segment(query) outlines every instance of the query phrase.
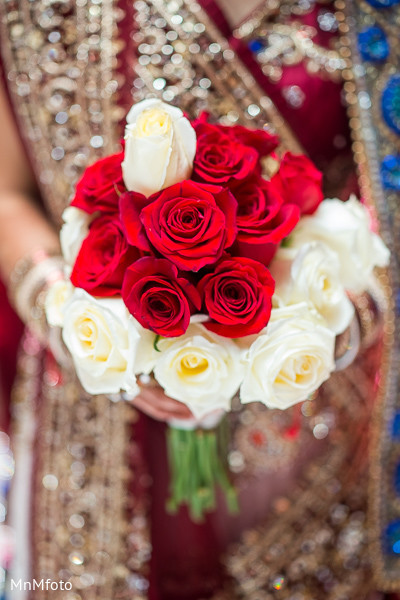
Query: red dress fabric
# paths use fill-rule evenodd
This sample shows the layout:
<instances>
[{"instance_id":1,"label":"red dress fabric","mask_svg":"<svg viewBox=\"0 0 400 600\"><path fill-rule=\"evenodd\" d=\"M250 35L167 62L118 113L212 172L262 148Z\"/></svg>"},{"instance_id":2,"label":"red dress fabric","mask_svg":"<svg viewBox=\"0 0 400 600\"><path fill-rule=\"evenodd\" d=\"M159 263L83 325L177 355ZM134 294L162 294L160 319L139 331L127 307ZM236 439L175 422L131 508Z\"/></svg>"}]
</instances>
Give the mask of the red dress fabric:
<instances>
[{"instance_id":1,"label":"red dress fabric","mask_svg":"<svg viewBox=\"0 0 400 600\"><path fill-rule=\"evenodd\" d=\"M278 108L285 121L289 124L298 139L306 151L319 168L323 168L334 158L350 150L350 137L345 106L341 99L342 87L340 83L336 83L317 75L311 76L307 71L303 62L297 65L284 67L281 80L276 83L271 83L264 74L247 45L233 36L230 28L223 14L214 0L200 0L199 2L203 7L252 73L255 78ZM296 21L301 20L302 24L313 27L317 32L312 41L327 48L334 34L322 31L317 24L318 7L316 7L304 17L296 17ZM305 95L304 102L299 108L295 108L286 101L283 91L287 86L298 86ZM335 146L334 141L337 136L341 136L344 145L339 149Z\"/></svg>"},{"instance_id":2,"label":"red dress fabric","mask_svg":"<svg viewBox=\"0 0 400 600\"><path fill-rule=\"evenodd\" d=\"M224 574L219 557L229 537L225 533L234 520L226 515L222 502L216 514L207 518L204 524L194 524L184 508L175 516L168 515L165 510L165 502L168 495L168 473L165 434L165 425L142 416L136 428L136 440L143 444L153 482L151 493L152 502L151 511L153 553L149 596L150 600L192 600L210 597L222 582ZM287 67L280 82L272 85L262 73L250 50L241 42L235 39L222 13L213 0L199 0L221 31L227 38L272 100L298 137L306 151L319 167L323 168L339 155L350 151L350 140L345 109L341 102L341 85L309 75L303 65ZM4 398L8 398L15 370L15 360L18 341L22 328L7 301L4 286L0 286L0 360ZM122 35L127 43L120 59L120 70L124 73L131 72L133 56L130 50L130 30L133 16L132 3L120 2L126 13L126 17L120 24ZM282 91L287 85L298 85L305 94L305 100L301 108L295 109L285 101ZM121 91L120 104L128 110L131 100L128 81ZM339 135L345 139L345 147L338 150L333 143L334 138ZM316 41L325 45L330 35L320 32ZM315 10L305 18L308 24L317 22ZM2 429L7 423L7 409L2 416ZM217 527L224 520L223 526Z\"/></svg>"},{"instance_id":3,"label":"red dress fabric","mask_svg":"<svg viewBox=\"0 0 400 600\"><path fill-rule=\"evenodd\" d=\"M8 302L6 289L0 280L0 430L8 432L10 417L9 413L10 397L16 370L16 360L19 343L22 334L23 328L22 324Z\"/></svg>"}]
</instances>

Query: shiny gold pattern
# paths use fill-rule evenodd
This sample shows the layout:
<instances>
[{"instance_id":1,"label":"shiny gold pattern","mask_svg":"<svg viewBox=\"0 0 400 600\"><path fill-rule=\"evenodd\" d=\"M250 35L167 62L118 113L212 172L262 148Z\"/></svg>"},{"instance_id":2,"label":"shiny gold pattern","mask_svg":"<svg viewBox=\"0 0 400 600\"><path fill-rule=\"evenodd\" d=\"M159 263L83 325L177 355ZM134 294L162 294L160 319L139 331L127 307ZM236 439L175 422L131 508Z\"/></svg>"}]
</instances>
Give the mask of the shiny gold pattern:
<instances>
[{"instance_id":1,"label":"shiny gold pattern","mask_svg":"<svg viewBox=\"0 0 400 600\"><path fill-rule=\"evenodd\" d=\"M249 43L251 48L255 46L255 56L265 76L273 83L280 81L285 67L297 65L303 63L310 75L340 81L345 62L332 42L333 47L326 48L314 41L318 30L313 26L306 25L297 19L312 12L316 3L311 1L297 2L290 1L278 2L271 0L264 3L258 11L234 32L235 37ZM317 2L321 6L317 18L318 25L321 31L328 32L333 32L337 30L338 25L334 12L332 2ZM287 102L297 109L304 100L298 91L292 90ZM293 17L288 22L288 16Z\"/></svg>"},{"instance_id":2,"label":"shiny gold pattern","mask_svg":"<svg viewBox=\"0 0 400 600\"><path fill-rule=\"evenodd\" d=\"M278 416L251 406L232 414L232 441L228 462L240 490L259 477L270 484L304 452L304 468L290 488L274 498L260 525L248 531L223 557L229 579L228 589L216 593L214 598L309 600L322 597L331 600L365 598L374 585L367 574L370 567L366 550L366 449L372 400L376 391L376 365L380 363L380 337L376 345L363 349L355 364L332 377L315 399L302 404L301 413ZM137 413L129 403L101 396L92 398L85 394L71 371L63 370L29 333L24 342L14 408L17 431L27 416L37 423L34 442L36 467L33 473L32 524L32 577L69 580L74 585L71 592L51 592L54 600L146 599L148 595L148 573L151 550L146 501L146 482L140 449L135 437ZM123 116L117 102L120 77L117 71L117 54L122 45L116 28L123 15L113 0L53 0L6 0L0 3L2 53L10 94L48 208L57 224L78 177L87 164L117 148L117 123ZM134 4L137 26L130 26L139 57L132 83L134 100L156 96L180 106L193 117L206 109L222 122L269 128L281 134L282 149L300 149L277 110L195 0L137 0ZM282 27L286 19L305 2L283 3ZM38 589L31 595L36 600L46 596ZM289 435L279 439L279 426ZM346 22L336 18L342 29ZM343 73L346 82L352 78Z\"/></svg>"}]
</instances>

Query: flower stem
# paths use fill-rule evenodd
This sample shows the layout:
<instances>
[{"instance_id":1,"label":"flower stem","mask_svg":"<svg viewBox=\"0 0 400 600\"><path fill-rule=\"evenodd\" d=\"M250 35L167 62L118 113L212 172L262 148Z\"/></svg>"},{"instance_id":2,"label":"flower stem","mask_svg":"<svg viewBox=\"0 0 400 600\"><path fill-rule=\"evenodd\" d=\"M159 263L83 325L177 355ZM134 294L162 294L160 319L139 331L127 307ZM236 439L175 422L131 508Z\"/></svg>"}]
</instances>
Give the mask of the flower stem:
<instances>
[{"instance_id":1,"label":"flower stem","mask_svg":"<svg viewBox=\"0 0 400 600\"><path fill-rule=\"evenodd\" d=\"M216 505L216 489L218 485L223 492L230 514L238 513L238 503L236 491L230 481L228 473L227 458L229 435L226 418L213 430L196 429L192 430L185 430L170 426L167 436L170 474L170 496L167 502L167 510L172 514L176 513L181 505L187 505L192 521L199 522L204 520L205 514L214 510Z\"/></svg>"}]
</instances>

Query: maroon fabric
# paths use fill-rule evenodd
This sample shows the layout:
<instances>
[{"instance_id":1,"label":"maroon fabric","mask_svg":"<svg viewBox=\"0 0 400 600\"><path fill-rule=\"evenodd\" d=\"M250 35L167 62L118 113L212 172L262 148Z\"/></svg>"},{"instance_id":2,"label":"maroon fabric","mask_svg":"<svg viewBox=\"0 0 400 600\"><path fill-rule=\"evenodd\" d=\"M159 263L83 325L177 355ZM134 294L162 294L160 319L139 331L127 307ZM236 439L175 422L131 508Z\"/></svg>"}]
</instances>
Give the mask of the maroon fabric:
<instances>
[{"instance_id":1,"label":"maroon fabric","mask_svg":"<svg viewBox=\"0 0 400 600\"><path fill-rule=\"evenodd\" d=\"M271 83L262 72L260 67L247 45L233 36L225 18L214 0L199 0L199 2L208 13L236 51L261 86L276 105L284 119L288 123L311 158L319 168L324 168L331 160L337 156L350 151L350 137L345 107L341 99L342 85L317 76L311 76L307 71L303 63L297 65L284 67L282 79L277 83ZM301 20L304 25L315 27L317 34L313 41L327 48L332 34L320 31L317 21L318 5L314 10L304 17L296 17L296 21ZM285 87L298 85L305 94L304 104L299 108L294 108L288 104L283 94ZM338 150L333 143L334 138L339 135L343 137L346 145Z\"/></svg>"},{"instance_id":2,"label":"maroon fabric","mask_svg":"<svg viewBox=\"0 0 400 600\"><path fill-rule=\"evenodd\" d=\"M2 281L0 279L0 431L4 431L8 432L10 423L10 416L9 412L11 391L15 376L16 370L16 363L18 347L23 331L23 325L11 307L8 299L6 289ZM8 96L7 80L2 65L0 55L0 81L5 92ZM10 106L16 120L15 114L10 100ZM22 146L26 149L24 142L21 135ZM28 153L26 153L29 161Z\"/></svg>"},{"instance_id":3,"label":"maroon fabric","mask_svg":"<svg viewBox=\"0 0 400 600\"><path fill-rule=\"evenodd\" d=\"M165 503L168 493L168 472L164 425L143 416L133 436L139 446L145 449L153 485L151 491L152 542L153 548L150 593L150 600L193 600L211 595L223 580L223 571L219 561L219 557L224 545L221 539L221 530L236 530L234 519L230 519L222 508L202 525L193 524L184 509L175 517L165 513ZM267 93L277 105L282 115L292 127L312 159L322 168L343 151L338 151L332 144L335 135L343 135L346 141L345 151L350 149L346 115L340 99L341 86L315 77L310 77L303 65L286 68L281 81L277 84L272 84L267 81L251 53L244 44L232 38L230 29L220 10L213 0L200 0L207 11ZM4 393L8 396L15 369L16 348L21 326L7 303L4 287L0 285L0 360L3 376ZM125 18L118 24L126 45L119 57L118 69L121 76L126 76L126 85L122 86L119 98L120 106L127 110L131 104L130 85L130 75L134 61L133 44L131 36L134 3L121 0L120 5L126 13ZM290 108L282 94L284 87L289 85L299 85L306 95L306 100L300 109ZM136 477L131 492L135 498L144 498L146 493L140 485L141 477ZM303 19L308 24L315 24L316 12ZM326 44L327 34L318 33L318 41ZM137 468L137 457L133 454L129 460Z\"/></svg>"},{"instance_id":4,"label":"maroon fabric","mask_svg":"<svg viewBox=\"0 0 400 600\"><path fill-rule=\"evenodd\" d=\"M153 547L150 586L150 600L194 600L211 596L223 581L223 573L219 558L222 550L222 545L212 516L208 517L203 524L196 524L190 519L186 508L181 508L177 515L171 515L166 512L165 507L169 492L169 479L165 431L166 425L145 417L146 427L146 454L153 483L151 491L152 504L151 509L152 539Z\"/></svg>"},{"instance_id":5,"label":"maroon fabric","mask_svg":"<svg viewBox=\"0 0 400 600\"><path fill-rule=\"evenodd\" d=\"M8 431L9 425L9 403L11 390L15 375L16 369L16 359L19 342L22 334L23 328L22 324L9 304L6 291L4 285L0 282L0 431Z\"/></svg>"}]
</instances>

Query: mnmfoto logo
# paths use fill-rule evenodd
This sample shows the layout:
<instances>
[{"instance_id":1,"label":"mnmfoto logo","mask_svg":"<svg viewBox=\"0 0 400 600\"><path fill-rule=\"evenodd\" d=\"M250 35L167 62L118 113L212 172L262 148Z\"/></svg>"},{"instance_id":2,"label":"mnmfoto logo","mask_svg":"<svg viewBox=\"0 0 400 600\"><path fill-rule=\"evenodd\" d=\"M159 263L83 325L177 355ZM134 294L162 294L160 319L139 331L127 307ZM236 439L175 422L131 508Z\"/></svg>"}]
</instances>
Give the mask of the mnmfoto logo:
<instances>
[{"instance_id":1,"label":"mnmfoto logo","mask_svg":"<svg viewBox=\"0 0 400 600\"><path fill-rule=\"evenodd\" d=\"M58 590L68 591L72 589L72 583L62 581L56 582L49 579L45 580L44 579L38 580L34 579L31 581L23 581L20 579L16 581L13 579L11 579L11 590L31 591L36 589L57 591Z\"/></svg>"}]
</instances>

